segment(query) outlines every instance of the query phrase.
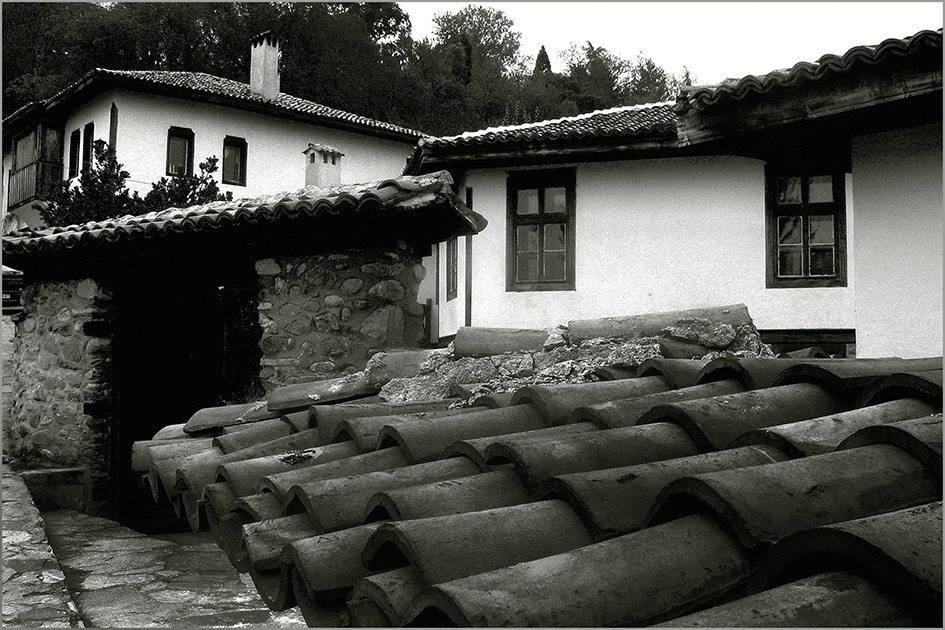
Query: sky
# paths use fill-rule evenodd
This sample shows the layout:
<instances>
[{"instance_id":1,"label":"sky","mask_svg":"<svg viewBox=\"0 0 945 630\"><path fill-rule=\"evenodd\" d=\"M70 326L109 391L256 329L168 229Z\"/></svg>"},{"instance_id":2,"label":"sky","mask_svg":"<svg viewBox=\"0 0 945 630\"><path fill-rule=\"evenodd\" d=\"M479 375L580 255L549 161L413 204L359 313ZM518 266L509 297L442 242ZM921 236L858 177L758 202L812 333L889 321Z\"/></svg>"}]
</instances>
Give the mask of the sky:
<instances>
[{"instance_id":1,"label":"sky","mask_svg":"<svg viewBox=\"0 0 945 630\"><path fill-rule=\"evenodd\" d=\"M473 3L501 9L511 18L521 35L521 53L533 58L544 44L554 71L564 71L564 64L559 55L573 43L591 42L595 47L603 47L625 59L633 59L641 52L669 72L678 75L687 67L697 84L708 84L793 66L798 61L813 61L825 54L840 54L857 45L876 44L888 38L903 38L924 29L942 28L944 2L505 2L481 2ZM435 14L458 11L471 2L399 2L400 7L410 16L415 40L431 35Z\"/></svg>"}]
</instances>

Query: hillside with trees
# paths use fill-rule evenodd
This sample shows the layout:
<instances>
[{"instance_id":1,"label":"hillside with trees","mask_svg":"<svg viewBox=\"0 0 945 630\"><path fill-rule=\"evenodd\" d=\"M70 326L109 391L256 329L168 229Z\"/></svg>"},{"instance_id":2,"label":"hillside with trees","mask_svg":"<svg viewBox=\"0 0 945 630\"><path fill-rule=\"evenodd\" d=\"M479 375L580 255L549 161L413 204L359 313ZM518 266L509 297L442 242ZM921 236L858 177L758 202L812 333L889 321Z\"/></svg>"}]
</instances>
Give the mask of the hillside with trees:
<instances>
[{"instance_id":1,"label":"hillside with trees","mask_svg":"<svg viewBox=\"0 0 945 630\"><path fill-rule=\"evenodd\" d=\"M441 136L495 125L520 123L586 112L601 108L669 99L689 77L671 75L648 58L624 59L589 41L574 43L564 56L565 72L553 73L546 50L521 51L519 29L502 10L471 5L436 16L433 36L418 42L411 39L410 19L396 3L240 3L55 3L3 2L2 10L4 117L29 102L49 98L95 67L123 70L181 70L202 72L248 82L250 37L269 29L283 38L281 91L344 110Z\"/></svg>"}]
</instances>

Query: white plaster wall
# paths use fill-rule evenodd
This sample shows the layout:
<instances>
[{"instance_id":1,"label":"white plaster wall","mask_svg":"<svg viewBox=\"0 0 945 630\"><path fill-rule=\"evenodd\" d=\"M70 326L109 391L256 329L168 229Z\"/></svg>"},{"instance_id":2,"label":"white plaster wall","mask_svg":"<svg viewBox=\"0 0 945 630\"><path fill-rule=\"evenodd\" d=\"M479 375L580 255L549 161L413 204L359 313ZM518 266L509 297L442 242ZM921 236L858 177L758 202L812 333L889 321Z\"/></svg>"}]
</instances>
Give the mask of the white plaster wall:
<instances>
[{"instance_id":1,"label":"white plaster wall","mask_svg":"<svg viewBox=\"0 0 945 630\"><path fill-rule=\"evenodd\" d=\"M474 189L477 211L488 219L490 225L475 238L473 273L473 326L549 327L576 319L615 316L745 302L758 328L854 328L853 288L771 289L765 288L764 164L760 161L734 157L710 157L629 161L578 165L576 180L576 290L559 292L506 292L506 170L470 171L466 184ZM455 320L441 298L441 336L456 332L447 323ZM853 250L850 246L848 256L852 268Z\"/></svg>"},{"instance_id":2,"label":"white plaster wall","mask_svg":"<svg viewBox=\"0 0 945 630\"><path fill-rule=\"evenodd\" d=\"M852 157L856 199L857 283L856 305L857 327L857 355L861 357L899 356L904 357L940 356L943 351L943 223L942 128L939 124L855 138L852 144Z\"/></svg>"},{"instance_id":3,"label":"white plaster wall","mask_svg":"<svg viewBox=\"0 0 945 630\"><path fill-rule=\"evenodd\" d=\"M195 173L199 171L199 163L212 154L220 158L219 169L214 176L223 192L230 191L236 198L296 190L305 186L305 157L302 153L311 142L331 145L344 153L341 183L359 183L399 176L413 147L413 142L398 142L281 119L222 106L198 103L182 99L141 94L120 90L111 90L76 109L66 121L64 151L67 160L69 134L74 129L94 120L96 137L108 141L110 108L113 101L118 109L117 156L131 176L126 185L144 195L151 189L151 184L165 175L167 131L170 126L185 127L194 131ZM247 186L237 186L221 184L223 140L228 134L247 140Z\"/></svg>"},{"instance_id":4,"label":"white plaster wall","mask_svg":"<svg viewBox=\"0 0 945 630\"><path fill-rule=\"evenodd\" d=\"M455 334L458 328L465 325L466 277L467 270L466 259L466 241L468 237L457 237L457 293L455 298L447 301L446 282L446 266L447 248L445 242L438 244L439 252L439 294L438 323L439 337L445 337ZM476 296L476 288L474 283L472 295ZM479 244L478 239L474 239L475 245ZM479 262L474 259L474 266Z\"/></svg>"}]
</instances>

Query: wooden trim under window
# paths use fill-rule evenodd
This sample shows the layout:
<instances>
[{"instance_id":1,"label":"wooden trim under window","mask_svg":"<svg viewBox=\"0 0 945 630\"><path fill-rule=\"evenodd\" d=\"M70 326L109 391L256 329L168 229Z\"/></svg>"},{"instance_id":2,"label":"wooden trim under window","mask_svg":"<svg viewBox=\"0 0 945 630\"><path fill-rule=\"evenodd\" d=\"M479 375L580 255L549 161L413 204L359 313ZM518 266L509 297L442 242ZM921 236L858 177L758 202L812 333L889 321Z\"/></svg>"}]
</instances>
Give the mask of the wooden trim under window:
<instances>
[{"instance_id":1,"label":"wooden trim under window","mask_svg":"<svg viewBox=\"0 0 945 630\"><path fill-rule=\"evenodd\" d=\"M516 171L509 172L507 182L507 291L558 291L575 289L575 211L576 205L575 188L576 174L574 169L550 169L524 172ZM553 207L558 191L564 189L564 206ZM528 207L519 207L520 197L527 200Z\"/></svg>"}]
</instances>

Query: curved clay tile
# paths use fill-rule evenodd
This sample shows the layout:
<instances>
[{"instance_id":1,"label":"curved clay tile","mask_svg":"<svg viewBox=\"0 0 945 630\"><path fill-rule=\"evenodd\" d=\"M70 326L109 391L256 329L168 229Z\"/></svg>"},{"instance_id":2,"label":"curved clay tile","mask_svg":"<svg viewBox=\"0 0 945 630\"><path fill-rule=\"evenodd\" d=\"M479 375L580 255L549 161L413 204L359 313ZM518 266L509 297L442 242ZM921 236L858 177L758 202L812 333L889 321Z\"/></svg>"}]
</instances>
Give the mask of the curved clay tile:
<instances>
[{"instance_id":1,"label":"curved clay tile","mask_svg":"<svg viewBox=\"0 0 945 630\"><path fill-rule=\"evenodd\" d=\"M287 575L286 579L291 586L294 596L292 600L302 613L303 619L309 627L317 627L338 628L343 627L349 623L347 607L344 597L318 598L319 594L313 597L300 573L295 567L290 565L285 571Z\"/></svg>"},{"instance_id":2,"label":"curved clay tile","mask_svg":"<svg viewBox=\"0 0 945 630\"><path fill-rule=\"evenodd\" d=\"M738 379L743 383L746 389L763 389L771 387L780 374L793 365L810 362L810 360L797 359L751 358L719 357L708 362L701 370L698 379L699 383L705 383L725 379Z\"/></svg>"},{"instance_id":3,"label":"curved clay tile","mask_svg":"<svg viewBox=\"0 0 945 630\"><path fill-rule=\"evenodd\" d=\"M637 368L637 376L663 376L670 385L675 389L695 386L699 383L699 379L702 368L709 362L705 359L683 359L651 358L643 361Z\"/></svg>"},{"instance_id":4,"label":"curved clay tile","mask_svg":"<svg viewBox=\"0 0 945 630\"><path fill-rule=\"evenodd\" d=\"M201 409L194 413L184 425L183 430L191 434L232 425L277 417L279 415L266 410L266 401L258 401L258 402Z\"/></svg>"},{"instance_id":5,"label":"curved clay tile","mask_svg":"<svg viewBox=\"0 0 945 630\"><path fill-rule=\"evenodd\" d=\"M862 391L857 401L857 406L864 406L902 397L916 397L929 401L941 408L943 393L942 370L933 370L908 373L893 373L875 380Z\"/></svg>"},{"instance_id":6,"label":"curved clay tile","mask_svg":"<svg viewBox=\"0 0 945 630\"><path fill-rule=\"evenodd\" d=\"M707 472L767 464L787 459L786 455L774 448L761 446L737 448L630 466L563 475L550 478L549 485L554 494L566 501L582 519L589 532L598 540L629 533L642 528L659 493L668 483L687 476Z\"/></svg>"},{"instance_id":7,"label":"curved clay tile","mask_svg":"<svg viewBox=\"0 0 945 630\"><path fill-rule=\"evenodd\" d=\"M722 524L708 515L695 515L556 555L436 585L420 593L410 605L406 617L411 625L426 626L450 624L481 627L539 627L560 626L583 627L620 627L648 625L691 610L716 599L747 579L751 563L748 554Z\"/></svg>"},{"instance_id":8,"label":"curved clay tile","mask_svg":"<svg viewBox=\"0 0 945 630\"><path fill-rule=\"evenodd\" d=\"M812 566L822 570L847 570L862 574L884 590L901 598L926 625L940 626L942 618L942 501L931 503L800 532L785 538L761 558L748 583L748 593L756 593L770 587L809 573Z\"/></svg>"},{"instance_id":9,"label":"curved clay tile","mask_svg":"<svg viewBox=\"0 0 945 630\"><path fill-rule=\"evenodd\" d=\"M361 610L356 611L352 604L361 600L366 600L375 604L387 625L396 627L402 625L407 607L420 590L426 586L419 573L412 567L405 567L364 577L357 581L352 590L348 600L349 611L351 615L351 623L353 627L365 627L370 621Z\"/></svg>"},{"instance_id":10,"label":"curved clay tile","mask_svg":"<svg viewBox=\"0 0 945 630\"><path fill-rule=\"evenodd\" d=\"M229 510L220 519L220 534L223 541L223 549L231 563L238 571L244 572L251 567L243 541L243 526L255 522L259 522L281 517L283 516L282 504L269 493L263 493L238 498L231 503Z\"/></svg>"},{"instance_id":11,"label":"curved clay tile","mask_svg":"<svg viewBox=\"0 0 945 630\"><path fill-rule=\"evenodd\" d=\"M526 431L547 426L538 410L531 405L515 405L494 409L485 409L459 416L419 420L395 426L389 426L382 428L379 434L379 446L399 445L411 462L431 461L440 457L444 450L456 441Z\"/></svg>"},{"instance_id":12,"label":"curved clay tile","mask_svg":"<svg viewBox=\"0 0 945 630\"><path fill-rule=\"evenodd\" d=\"M828 386L838 391L847 390L861 390L871 384L877 379L895 372L904 372L934 370L942 370L942 357L935 358L909 359L890 358L886 359L865 359L813 360L792 366L783 372L776 380L775 385L808 382L816 383Z\"/></svg>"},{"instance_id":13,"label":"curved clay tile","mask_svg":"<svg viewBox=\"0 0 945 630\"><path fill-rule=\"evenodd\" d=\"M558 385L531 385L520 388L514 394L511 401L512 406L530 403L540 411L547 426L555 426L568 423L571 414L576 408L592 404L621 399L631 398L668 391L671 387L663 376L650 376L630 379Z\"/></svg>"},{"instance_id":14,"label":"curved clay tile","mask_svg":"<svg viewBox=\"0 0 945 630\"><path fill-rule=\"evenodd\" d=\"M360 417L342 421L337 434L331 439L336 440L346 438L353 440L361 451L376 450L380 443L379 433L386 426L395 427L418 420L429 420L473 413L478 410L468 408L426 411L407 414L366 417Z\"/></svg>"},{"instance_id":15,"label":"curved clay tile","mask_svg":"<svg viewBox=\"0 0 945 630\"><path fill-rule=\"evenodd\" d=\"M304 383L280 386L274 389L268 400L267 409L272 412L284 413L304 409L312 405L346 400L375 394L379 391L377 387L370 385L362 371L358 373L338 378Z\"/></svg>"},{"instance_id":16,"label":"curved clay tile","mask_svg":"<svg viewBox=\"0 0 945 630\"><path fill-rule=\"evenodd\" d=\"M226 454L283 437L295 432L295 427L279 418L260 421L252 424L246 430L231 434L218 436L213 439L213 445L221 449L225 455Z\"/></svg>"},{"instance_id":17,"label":"curved clay tile","mask_svg":"<svg viewBox=\"0 0 945 630\"><path fill-rule=\"evenodd\" d=\"M405 520L471 512L520 504L528 501L528 490L515 470L503 469L460 478L377 492L367 503L363 522L373 522L385 520Z\"/></svg>"},{"instance_id":18,"label":"curved clay tile","mask_svg":"<svg viewBox=\"0 0 945 630\"><path fill-rule=\"evenodd\" d=\"M616 365L599 367L594 369L594 375L603 381L633 378L637 377L637 368L633 366Z\"/></svg>"},{"instance_id":19,"label":"curved clay tile","mask_svg":"<svg viewBox=\"0 0 945 630\"><path fill-rule=\"evenodd\" d=\"M189 437L182 439L158 440L137 441L132 444L132 472L146 472L150 470L152 462L168 459L179 458L197 453L214 447L213 438L193 438Z\"/></svg>"},{"instance_id":20,"label":"curved clay tile","mask_svg":"<svg viewBox=\"0 0 945 630\"><path fill-rule=\"evenodd\" d=\"M374 471L396 468L408 465L406 458L400 448L387 448L376 451L349 456L303 468L267 476L260 479L256 490L270 492L281 501L294 485L305 482L361 474Z\"/></svg>"},{"instance_id":21,"label":"curved clay tile","mask_svg":"<svg viewBox=\"0 0 945 630\"><path fill-rule=\"evenodd\" d=\"M474 461L485 471L491 469L494 464L507 464L511 461L501 455L493 456L493 460L487 461L486 451L494 444L515 444L521 442L546 439L565 439L569 436L581 433L592 432L600 430L592 423L588 422L581 422L561 426L536 429L508 434L463 440L452 443L443 453L443 457L462 455Z\"/></svg>"},{"instance_id":22,"label":"curved clay tile","mask_svg":"<svg viewBox=\"0 0 945 630\"><path fill-rule=\"evenodd\" d=\"M512 392L504 392L500 393L495 393L478 396L470 406L474 408L480 407L483 408L495 409L510 406L514 393Z\"/></svg>"},{"instance_id":23,"label":"curved clay tile","mask_svg":"<svg viewBox=\"0 0 945 630\"><path fill-rule=\"evenodd\" d=\"M304 482L292 487L284 499L286 514L298 513L304 510L320 532L329 532L361 523L367 502L375 493L385 490L462 477L480 473L479 466L466 458L457 457L445 460L435 461L340 478Z\"/></svg>"},{"instance_id":24,"label":"curved clay tile","mask_svg":"<svg viewBox=\"0 0 945 630\"><path fill-rule=\"evenodd\" d=\"M366 543L361 559L366 567L375 571L408 565L415 567L429 586L560 553L591 544L592 540L580 520L562 500L551 500L446 516L383 523Z\"/></svg>"},{"instance_id":25,"label":"curved clay tile","mask_svg":"<svg viewBox=\"0 0 945 630\"><path fill-rule=\"evenodd\" d=\"M869 426L886 424L929 415L933 412L932 406L922 401L910 398L905 398L889 402L851 410L837 414L749 431L738 437L730 444L730 448L756 444L766 444L777 448L793 457L800 457L827 453L835 450L842 441L857 431Z\"/></svg>"},{"instance_id":26,"label":"curved clay tile","mask_svg":"<svg viewBox=\"0 0 945 630\"><path fill-rule=\"evenodd\" d=\"M941 498L941 480L919 461L899 448L886 445L875 445L759 466L695 475L672 482L662 490L652 509L650 523L660 523L684 514L707 510L716 514L726 521L746 547L773 544L787 535L801 530L903 508Z\"/></svg>"},{"instance_id":27,"label":"curved clay tile","mask_svg":"<svg viewBox=\"0 0 945 630\"><path fill-rule=\"evenodd\" d=\"M291 569L297 571L301 582L310 598L323 601L335 599L343 599L358 580L373 573L363 565L361 558L362 552L369 538L381 524L365 524L292 542L284 548L284 571Z\"/></svg>"},{"instance_id":28,"label":"curved clay tile","mask_svg":"<svg viewBox=\"0 0 945 630\"><path fill-rule=\"evenodd\" d=\"M849 408L842 399L824 388L813 384L801 383L732 394L659 405L642 415L637 423L641 426L651 422L674 422L685 428L704 451L724 449L742 434L753 429L824 416L845 411Z\"/></svg>"},{"instance_id":29,"label":"curved clay tile","mask_svg":"<svg viewBox=\"0 0 945 630\"><path fill-rule=\"evenodd\" d=\"M652 626L659 628L685 628L690 627L721 628L725 627L736 628L790 627L797 628L835 627L917 627L938 625L923 622L911 609L869 580L858 574L846 571L829 571L776 587L772 589Z\"/></svg>"},{"instance_id":30,"label":"curved clay tile","mask_svg":"<svg viewBox=\"0 0 945 630\"><path fill-rule=\"evenodd\" d=\"M293 426L296 432L301 432L310 429L309 424L309 414L308 410L302 410L281 415L280 418Z\"/></svg>"},{"instance_id":31,"label":"curved clay tile","mask_svg":"<svg viewBox=\"0 0 945 630\"><path fill-rule=\"evenodd\" d=\"M284 546L294 541L312 537L322 533L312 523L306 514L299 514L250 523L243 526L243 547L252 567L259 570L277 569L280 565L280 559Z\"/></svg>"},{"instance_id":32,"label":"curved clay tile","mask_svg":"<svg viewBox=\"0 0 945 630\"><path fill-rule=\"evenodd\" d=\"M891 444L909 453L938 475L942 475L942 414L938 413L924 417L901 421L886 425L868 427L860 430L839 444L837 450L851 449L874 444Z\"/></svg>"},{"instance_id":33,"label":"curved clay tile","mask_svg":"<svg viewBox=\"0 0 945 630\"><path fill-rule=\"evenodd\" d=\"M488 447L485 454L487 462L497 456L513 462L532 493L541 493L545 491L549 477L570 473L617 467L695 455L701 452L697 444L683 428L671 423L656 423L618 429L598 430L559 438L514 442L498 442Z\"/></svg>"},{"instance_id":34,"label":"curved clay tile","mask_svg":"<svg viewBox=\"0 0 945 630\"><path fill-rule=\"evenodd\" d=\"M684 387L664 392L641 396L637 398L623 399L599 403L577 408L572 413L570 418L571 422L589 421L593 422L602 429L627 427L636 425L642 416L655 406L687 400L732 394L746 391L741 382L734 378L697 385Z\"/></svg>"},{"instance_id":35,"label":"curved clay tile","mask_svg":"<svg viewBox=\"0 0 945 630\"><path fill-rule=\"evenodd\" d=\"M409 414L439 410L445 410L454 401L446 400L438 401L407 402L399 403L341 403L323 406L316 405L309 408L309 422L312 427L319 427L329 440L338 434L342 421L359 418Z\"/></svg>"}]
</instances>

